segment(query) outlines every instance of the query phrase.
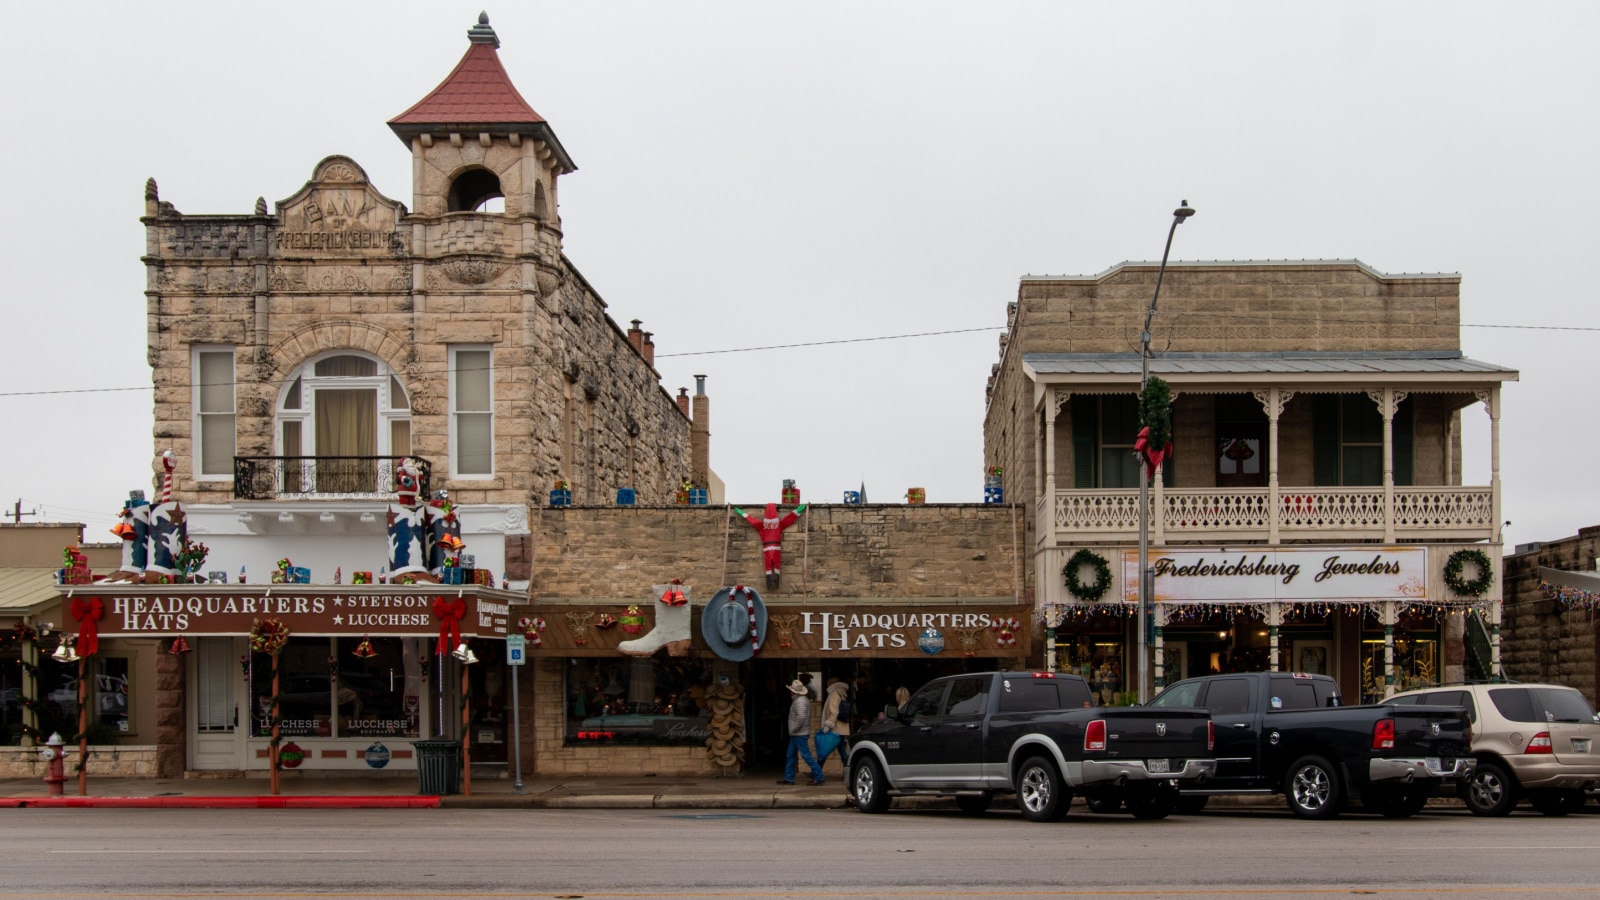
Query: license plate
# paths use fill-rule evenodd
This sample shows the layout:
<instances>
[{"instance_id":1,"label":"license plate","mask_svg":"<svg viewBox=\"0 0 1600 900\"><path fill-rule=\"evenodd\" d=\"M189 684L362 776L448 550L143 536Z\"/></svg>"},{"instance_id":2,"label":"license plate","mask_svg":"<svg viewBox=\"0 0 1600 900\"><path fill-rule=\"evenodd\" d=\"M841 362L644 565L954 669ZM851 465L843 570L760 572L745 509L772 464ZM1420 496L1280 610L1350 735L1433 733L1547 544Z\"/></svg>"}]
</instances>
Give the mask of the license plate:
<instances>
[{"instance_id":1,"label":"license plate","mask_svg":"<svg viewBox=\"0 0 1600 900\"><path fill-rule=\"evenodd\" d=\"M1578 739L1576 738L1572 740L1572 752L1586 754L1590 752L1591 739Z\"/></svg>"},{"instance_id":2,"label":"license plate","mask_svg":"<svg viewBox=\"0 0 1600 900\"><path fill-rule=\"evenodd\" d=\"M1154 773L1168 773L1170 770L1170 764L1168 759L1151 759L1147 761L1147 771Z\"/></svg>"},{"instance_id":3,"label":"license plate","mask_svg":"<svg viewBox=\"0 0 1600 900\"><path fill-rule=\"evenodd\" d=\"M1441 759L1439 758L1424 758L1425 765L1431 772L1437 772L1442 770Z\"/></svg>"}]
</instances>

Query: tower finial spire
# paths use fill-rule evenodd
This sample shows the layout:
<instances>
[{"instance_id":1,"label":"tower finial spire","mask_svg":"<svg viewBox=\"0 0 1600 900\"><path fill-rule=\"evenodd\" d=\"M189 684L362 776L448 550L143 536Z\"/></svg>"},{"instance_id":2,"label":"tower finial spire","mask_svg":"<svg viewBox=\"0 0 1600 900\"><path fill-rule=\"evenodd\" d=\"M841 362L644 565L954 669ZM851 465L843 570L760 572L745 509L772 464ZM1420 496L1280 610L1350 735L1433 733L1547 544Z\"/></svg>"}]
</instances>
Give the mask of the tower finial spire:
<instances>
[{"instance_id":1,"label":"tower finial spire","mask_svg":"<svg viewBox=\"0 0 1600 900\"><path fill-rule=\"evenodd\" d=\"M478 44L489 44L497 49L500 45L496 34L489 24L489 18L485 10L479 14L477 24L468 31L468 36L471 43Z\"/></svg>"}]
</instances>

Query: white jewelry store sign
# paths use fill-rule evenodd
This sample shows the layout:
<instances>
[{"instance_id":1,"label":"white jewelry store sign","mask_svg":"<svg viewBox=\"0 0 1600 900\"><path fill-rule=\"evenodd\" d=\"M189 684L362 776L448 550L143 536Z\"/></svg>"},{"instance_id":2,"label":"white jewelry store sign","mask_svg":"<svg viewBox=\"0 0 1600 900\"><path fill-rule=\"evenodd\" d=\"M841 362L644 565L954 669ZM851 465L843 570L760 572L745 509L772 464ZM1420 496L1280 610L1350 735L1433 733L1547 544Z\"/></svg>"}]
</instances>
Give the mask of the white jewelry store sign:
<instances>
[{"instance_id":1,"label":"white jewelry store sign","mask_svg":"<svg viewBox=\"0 0 1600 900\"><path fill-rule=\"evenodd\" d=\"M1150 565L1154 572L1153 601L1223 603L1231 602L1416 600L1428 597L1428 553L1425 547L1363 545L1359 546L1258 550L1182 549L1150 554ZM1125 599L1137 602L1138 551L1124 550L1122 562Z\"/></svg>"}]
</instances>

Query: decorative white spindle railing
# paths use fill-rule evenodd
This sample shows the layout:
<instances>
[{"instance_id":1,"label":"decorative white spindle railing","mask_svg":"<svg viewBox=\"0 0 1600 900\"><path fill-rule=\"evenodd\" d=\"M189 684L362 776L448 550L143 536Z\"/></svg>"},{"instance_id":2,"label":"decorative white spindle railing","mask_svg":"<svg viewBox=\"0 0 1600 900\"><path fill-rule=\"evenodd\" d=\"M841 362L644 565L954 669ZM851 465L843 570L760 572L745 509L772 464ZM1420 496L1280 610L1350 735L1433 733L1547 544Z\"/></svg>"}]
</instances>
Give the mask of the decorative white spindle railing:
<instances>
[{"instance_id":1,"label":"decorative white spindle railing","mask_svg":"<svg viewBox=\"0 0 1600 900\"><path fill-rule=\"evenodd\" d=\"M1152 540L1267 540L1275 524L1280 540L1383 540L1386 530L1385 490L1381 487L1291 487L1280 487L1278 504L1274 508L1268 488L1174 488L1161 491L1162 519L1149 522ZM1490 487L1394 487L1392 516L1395 540L1487 540L1493 533L1492 492ZM1138 491L1129 489L1057 491L1052 510L1041 508L1041 538L1048 543L1053 530L1055 542L1137 540L1139 526ZM1152 490L1151 507L1158 501Z\"/></svg>"}]
</instances>

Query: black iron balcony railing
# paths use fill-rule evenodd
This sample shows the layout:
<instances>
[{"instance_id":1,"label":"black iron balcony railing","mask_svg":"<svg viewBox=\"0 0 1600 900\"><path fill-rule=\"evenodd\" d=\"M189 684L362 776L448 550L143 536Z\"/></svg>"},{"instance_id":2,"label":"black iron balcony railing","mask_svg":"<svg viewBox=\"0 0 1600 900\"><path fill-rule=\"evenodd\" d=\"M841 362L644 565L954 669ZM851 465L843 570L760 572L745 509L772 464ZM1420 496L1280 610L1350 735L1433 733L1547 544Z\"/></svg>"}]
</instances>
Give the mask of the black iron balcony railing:
<instances>
[{"instance_id":1,"label":"black iron balcony railing","mask_svg":"<svg viewBox=\"0 0 1600 900\"><path fill-rule=\"evenodd\" d=\"M320 457L283 456L271 457L236 457L234 461L234 498L243 500L324 499L387 499L395 493L395 470L399 459L388 457L324 456ZM425 458L411 457L416 462L420 475L420 496L426 498L431 494L431 463Z\"/></svg>"}]
</instances>

